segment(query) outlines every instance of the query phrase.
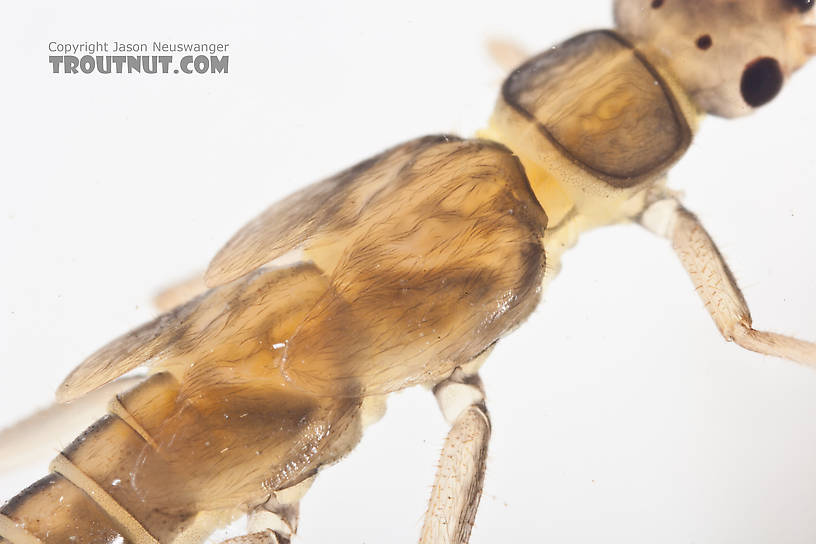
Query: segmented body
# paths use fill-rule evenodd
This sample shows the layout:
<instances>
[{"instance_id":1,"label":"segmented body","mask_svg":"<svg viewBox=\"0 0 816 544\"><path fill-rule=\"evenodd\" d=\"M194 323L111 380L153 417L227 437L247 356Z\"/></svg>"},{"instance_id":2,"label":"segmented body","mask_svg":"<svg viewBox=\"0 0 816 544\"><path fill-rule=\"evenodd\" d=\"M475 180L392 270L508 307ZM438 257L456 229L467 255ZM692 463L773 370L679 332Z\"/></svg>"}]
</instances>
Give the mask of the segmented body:
<instances>
[{"instance_id":1,"label":"segmented body","mask_svg":"<svg viewBox=\"0 0 816 544\"><path fill-rule=\"evenodd\" d=\"M502 145L443 136L420 139L400 146L292 197L304 205L295 219L274 221L280 228L310 226L310 232L292 237L305 245L313 263L283 267L263 267L213 289L100 351L105 370L127 360L154 360L152 378L116 402L113 414L99 421L64 451L51 475L8 503L1 512L45 542L61 542L74 535L92 542L109 541L119 534L139 542L145 533L161 542L196 541L214 524L266 500L271 492L296 485L345 454L360 438L363 398L422 383L435 383L483 352L529 314L536 304L545 266L542 239L547 218L534 196L518 160ZM356 317L376 310L382 320L374 323ZM329 187L335 205L313 195ZM84 474L103 490L90 489L76 473ZM127 529L128 515L139 522L140 529ZM113 503L128 513L117 518Z\"/></svg>"},{"instance_id":2,"label":"segmented body","mask_svg":"<svg viewBox=\"0 0 816 544\"><path fill-rule=\"evenodd\" d=\"M411 385L436 383L475 359L527 317L538 301L548 257L555 268L561 253L587 229L628 219L643 211L650 189L689 146L699 111L669 73L619 34L605 31L582 35L528 62L510 76L485 137L493 141L430 137L408 142L284 200L244 228L215 259L206 277L213 289L109 345L80 366L65 382L60 397L68 400L149 362L153 377L112 403L111 412L62 452L53 465L54 472L4 505L2 535L18 542L112 542L120 538L136 542L198 542L214 527L266 500L270 493L297 485L348 452L359 440L367 400ZM303 263L277 268L273 261L298 248L304 251Z\"/></svg>"}]
</instances>

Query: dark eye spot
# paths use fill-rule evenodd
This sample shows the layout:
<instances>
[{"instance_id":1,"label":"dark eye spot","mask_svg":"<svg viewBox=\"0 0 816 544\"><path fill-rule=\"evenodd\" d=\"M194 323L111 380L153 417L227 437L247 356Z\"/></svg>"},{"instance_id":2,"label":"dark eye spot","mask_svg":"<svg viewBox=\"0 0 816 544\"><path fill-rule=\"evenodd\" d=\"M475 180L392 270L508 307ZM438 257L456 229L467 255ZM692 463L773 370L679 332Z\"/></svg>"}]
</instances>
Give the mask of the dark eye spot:
<instances>
[{"instance_id":1,"label":"dark eye spot","mask_svg":"<svg viewBox=\"0 0 816 544\"><path fill-rule=\"evenodd\" d=\"M710 48L713 44L711 36L706 34L699 37L696 42L697 47L702 50L706 50Z\"/></svg>"},{"instance_id":2,"label":"dark eye spot","mask_svg":"<svg viewBox=\"0 0 816 544\"><path fill-rule=\"evenodd\" d=\"M814 7L814 0L786 0L788 3L801 12L806 12L810 10Z\"/></svg>"},{"instance_id":3,"label":"dark eye spot","mask_svg":"<svg viewBox=\"0 0 816 544\"><path fill-rule=\"evenodd\" d=\"M741 94L746 103L755 108L770 102L780 92L783 82L783 75L779 63L776 59L768 57L761 57L748 64L743 73L741 81Z\"/></svg>"},{"instance_id":4,"label":"dark eye spot","mask_svg":"<svg viewBox=\"0 0 816 544\"><path fill-rule=\"evenodd\" d=\"M663 5L664 1L665 0L653 0L651 4L651 6L653 9L657 9L661 7Z\"/></svg>"}]
</instances>

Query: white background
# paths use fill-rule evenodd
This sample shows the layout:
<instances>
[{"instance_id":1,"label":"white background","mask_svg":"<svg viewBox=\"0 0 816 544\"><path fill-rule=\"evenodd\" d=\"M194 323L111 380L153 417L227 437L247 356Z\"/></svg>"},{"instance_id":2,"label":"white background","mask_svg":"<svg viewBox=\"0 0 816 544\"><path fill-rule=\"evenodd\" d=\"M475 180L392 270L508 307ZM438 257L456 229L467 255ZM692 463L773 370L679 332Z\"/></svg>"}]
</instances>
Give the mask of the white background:
<instances>
[{"instance_id":1,"label":"white background","mask_svg":"<svg viewBox=\"0 0 816 544\"><path fill-rule=\"evenodd\" d=\"M152 316L151 298L159 289L202 268L223 242L248 219L285 194L408 138L440 131L471 135L489 116L502 75L485 51L488 36L512 38L535 52L582 30L611 24L610 2L432 1L187 2L173 3L5 2L0 10L2 65L0 141L0 427L49 402L55 387L71 368L98 346ZM816 539L816 371L745 352L722 341L669 247L633 225L590 232L564 260L564 269L529 322L501 343L483 370L494 426L486 484L472 542L803 543ZM727 122L709 118L690 152L672 174L673 186L687 191L687 203L705 222L730 262L752 308L757 326L816 340L814 232L816 92L816 65L795 78L778 99L751 119ZM302 504L300 543L415 541L446 428L429 392L414 389L394 396L388 412L349 458L325 471ZM229 75L52 75L47 59L49 41L229 41ZM45 471L47 457L33 467L0 477L0 498L7 498Z\"/></svg>"}]
</instances>

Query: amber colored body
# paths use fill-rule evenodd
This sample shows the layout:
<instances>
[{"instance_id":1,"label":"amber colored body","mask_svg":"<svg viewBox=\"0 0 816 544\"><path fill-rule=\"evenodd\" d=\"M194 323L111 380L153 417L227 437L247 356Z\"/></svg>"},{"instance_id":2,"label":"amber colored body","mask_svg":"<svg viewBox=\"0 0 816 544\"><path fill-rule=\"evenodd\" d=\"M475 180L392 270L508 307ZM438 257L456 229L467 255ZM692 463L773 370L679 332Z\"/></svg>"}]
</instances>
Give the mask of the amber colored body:
<instances>
[{"instance_id":1,"label":"amber colored body","mask_svg":"<svg viewBox=\"0 0 816 544\"><path fill-rule=\"evenodd\" d=\"M270 492L293 486L343 455L359 440L361 399L418 384L434 384L475 358L517 325L536 307L545 270L546 193L541 176L530 181L518 159L503 145L442 136L408 142L288 198L257 220L264 228L240 232L214 261L207 278L221 285L101 350L67 379L61 393L74 397L150 359L156 375L120 400L126 412L104 418L64 451L65 456L95 481L158 541L169 542L204 532L210 518L201 512L218 512L217 520L263 502ZM664 88L632 105L617 95L613 83L610 94L594 100L600 109L612 107L639 115L644 102L677 115L680 138L664 142L656 167L646 166L634 180L641 189L666 169L688 144L687 125ZM58 477L57 488L38 484L2 509L46 542L59 542L65 533L54 531L75 506L58 507L44 520L38 502L72 485ZM604 61L603 45L613 44L610 54L621 59L608 70L632 83L630 63L649 76L629 45L619 46L614 34L596 33L578 43L576 53ZM301 245L311 263L280 268L258 267ZM116 534L118 525L89 517L87 529L69 529L77 534ZM560 133L575 150L574 130L562 115ZM551 162L553 177L563 183L559 164L573 164L567 155ZM516 132L536 123L533 115L519 119ZM581 170L572 177L590 185L595 177ZM638 137L646 139L655 120L647 115L648 126ZM622 219L619 205L603 210ZM617 127L597 121L600 132ZM562 81L576 81L577 73L570 73ZM528 94L541 84L526 84ZM74 501L88 502L80 493Z\"/></svg>"},{"instance_id":2,"label":"amber colored body","mask_svg":"<svg viewBox=\"0 0 816 544\"><path fill-rule=\"evenodd\" d=\"M484 140L463 140L450 136L427 137L402 144L329 179L302 190L274 206L239 232L215 258L206 276L210 290L105 347L71 374L58 394L63 401L72 399L148 362L153 376L112 404L111 412L70 445L53 465L55 472L9 501L0 512L41 542L111 543L120 536L131 542L202 542L213 528L264 502L271 493L297 485L348 452L361 437L366 401L417 384L434 385L473 361L524 320L537 305L546 269L555 270L561 253L583 230L632 218L644 210L648 193L689 146L700 113L669 71L617 33L603 31L581 35L555 50L532 59L509 77ZM304 262L276 267L274 260L301 249Z\"/></svg>"},{"instance_id":3,"label":"amber colored body","mask_svg":"<svg viewBox=\"0 0 816 544\"><path fill-rule=\"evenodd\" d=\"M479 355L533 310L544 273L543 229L547 222L517 159L502 145L433 136L399 146L305 192L329 186L335 191L335 206L312 196L303 201L324 215L318 223L299 216L274 222L281 228L306 225L318 231L305 247L315 264L263 268L215 288L102 350L95 360L107 363L157 358L152 379L122 397L116 414L100 420L62 454L91 478L160 542L187 541L206 533L212 518L222 521L244 509L264 502L271 492L293 486L342 456L359 440L362 397L381 394L418 383L435 383ZM57 476L58 485L40 482L4 506L3 513L46 542L61 542L67 531L82 537L118 534L117 523L71 515L79 507L95 510L89 498L74 491L72 503L64 506L58 499L71 484ZM54 507L44 518L42 501ZM379 315L378 323L363 317Z\"/></svg>"}]
</instances>

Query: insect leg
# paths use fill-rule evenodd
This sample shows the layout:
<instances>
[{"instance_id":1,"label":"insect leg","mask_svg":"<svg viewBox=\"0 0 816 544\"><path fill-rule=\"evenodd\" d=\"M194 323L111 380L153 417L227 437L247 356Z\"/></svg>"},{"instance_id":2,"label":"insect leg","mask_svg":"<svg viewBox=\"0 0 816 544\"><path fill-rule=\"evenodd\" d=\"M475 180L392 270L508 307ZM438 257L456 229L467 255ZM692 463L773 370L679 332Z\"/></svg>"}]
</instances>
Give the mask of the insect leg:
<instances>
[{"instance_id":1,"label":"insect leg","mask_svg":"<svg viewBox=\"0 0 816 544\"><path fill-rule=\"evenodd\" d=\"M523 62L530 57L529 53L522 47L513 41L499 38L492 38L487 41L486 45L488 52L494 63L504 70L508 72L516 68Z\"/></svg>"},{"instance_id":2,"label":"insect leg","mask_svg":"<svg viewBox=\"0 0 816 544\"><path fill-rule=\"evenodd\" d=\"M299 513L299 501L312 484L316 476L315 475L292 487L275 492L265 503L257 507L248 514L248 534L223 541L221 544L289 544L297 529Z\"/></svg>"},{"instance_id":3,"label":"insect leg","mask_svg":"<svg viewBox=\"0 0 816 544\"><path fill-rule=\"evenodd\" d=\"M441 455L420 539L420 544L464 544L468 542L481 495L485 470L485 463L491 426L484 402L484 394L481 382L477 374L468 375L458 368L452 376L434 388L434 393L445 417L452 426L447 436Z\"/></svg>"},{"instance_id":4,"label":"insect leg","mask_svg":"<svg viewBox=\"0 0 816 544\"><path fill-rule=\"evenodd\" d=\"M816 344L776 333L755 330L752 326L752 319L746 302L731 272L715 244L696 216L687 210L675 198L665 198L652 203L640 217L641 224L650 230L670 240L674 249L691 278L699 295L724 338L752 351L774 356L809 365L816 365Z\"/></svg>"}]
</instances>

